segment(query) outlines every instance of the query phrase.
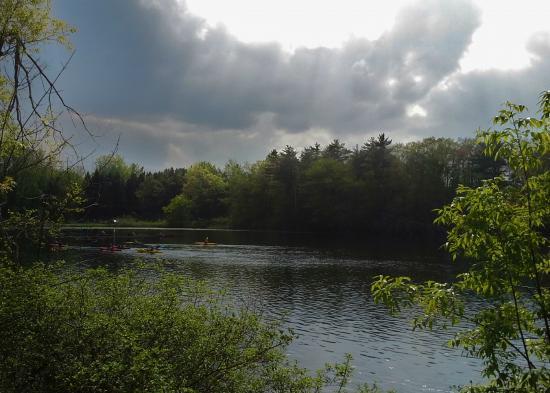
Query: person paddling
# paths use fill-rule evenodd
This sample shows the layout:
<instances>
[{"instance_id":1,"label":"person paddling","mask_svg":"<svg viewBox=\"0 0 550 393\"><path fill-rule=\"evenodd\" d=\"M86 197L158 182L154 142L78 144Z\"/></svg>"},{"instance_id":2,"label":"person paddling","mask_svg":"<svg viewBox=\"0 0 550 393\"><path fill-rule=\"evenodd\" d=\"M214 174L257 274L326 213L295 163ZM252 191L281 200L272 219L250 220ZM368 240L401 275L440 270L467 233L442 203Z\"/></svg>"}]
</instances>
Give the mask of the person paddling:
<instances>
[{"instance_id":1,"label":"person paddling","mask_svg":"<svg viewBox=\"0 0 550 393\"><path fill-rule=\"evenodd\" d=\"M195 245L206 246L210 246L218 244L209 240L209 237L205 237L204 240L195 242Z\"/></svg>"}]
</instances>

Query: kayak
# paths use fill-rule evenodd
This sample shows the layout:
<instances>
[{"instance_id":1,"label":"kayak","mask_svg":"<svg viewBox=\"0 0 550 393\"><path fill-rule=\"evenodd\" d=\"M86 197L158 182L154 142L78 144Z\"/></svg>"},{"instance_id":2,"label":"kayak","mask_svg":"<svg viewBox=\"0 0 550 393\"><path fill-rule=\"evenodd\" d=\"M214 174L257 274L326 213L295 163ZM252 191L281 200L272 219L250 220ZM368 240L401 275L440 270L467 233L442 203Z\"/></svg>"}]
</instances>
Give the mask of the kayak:
<instances>
[{"instance_id":1,"label":"kayak","mask_svg":"<svg viewBox=\"0 0 550 393\"><path fill-rule=\"evenodd\" d=\"M103 252L115 252L122 251L122 248L121 248L117 246L111 246L109 247L100 247L100 251Z\"/></svg>"},{"instance_id":2,"label":"kayak","mask_svg":"<svg viewBox=\"0 0 550 393\"><path fill-rule=\"evenodd\" d=\"M218 243L212 242L206 242L202 241L204 242L195 242L195 245L199 245L206 246L215 245Z\"/></svg>"}]
</instances>

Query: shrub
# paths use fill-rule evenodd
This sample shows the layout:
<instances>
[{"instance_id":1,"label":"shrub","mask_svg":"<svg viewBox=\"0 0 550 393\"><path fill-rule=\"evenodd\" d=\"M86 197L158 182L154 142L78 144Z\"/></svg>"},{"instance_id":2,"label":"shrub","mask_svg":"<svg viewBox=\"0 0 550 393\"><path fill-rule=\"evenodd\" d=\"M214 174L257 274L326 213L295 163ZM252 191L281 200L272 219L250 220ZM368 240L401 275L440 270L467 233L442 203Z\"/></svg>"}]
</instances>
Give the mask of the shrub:
<instances>
[{"instance_id":1,"label":"shrub","mask_svg":"<svg viewBox=\"0 0 550 393\"><path fill-rule=\"evenodd\" d=\"M127 270L114 274L102 268L68 274L66 266L61 269L38 265L28 268L5 265L0 268L0 392L307 392L319 392L324 386L334 384L341 392L349 379L351 369L349 357L344 364L331 366L314 376L287 360L283 351L292 338L291 334L282 330L277 323L265 323L254 311L247 308L234 309L226 305L220 293L210 291L202 284L177 275L146 270Z\"/></svg>"}]
</instances>

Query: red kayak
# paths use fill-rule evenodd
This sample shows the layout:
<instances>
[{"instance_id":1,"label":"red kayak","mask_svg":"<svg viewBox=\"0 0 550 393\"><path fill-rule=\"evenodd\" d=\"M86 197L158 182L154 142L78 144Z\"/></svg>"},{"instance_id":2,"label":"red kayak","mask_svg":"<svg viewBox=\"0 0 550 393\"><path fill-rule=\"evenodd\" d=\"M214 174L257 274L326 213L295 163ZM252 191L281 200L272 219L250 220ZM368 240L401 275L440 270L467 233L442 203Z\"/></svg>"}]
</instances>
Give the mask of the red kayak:
<instances>
[{"instance_id":1,"label":"red kayak","mask_svg":"<svg viewBox=\"0 0 550 393\"><path fill-rule=\"evenodd\" d=\"M103 252L115 252L122 251L122 249L121 247L114 245L110 245L112 246L104 247L100 247L100 251Z\"/></svg>"}]
</instances>

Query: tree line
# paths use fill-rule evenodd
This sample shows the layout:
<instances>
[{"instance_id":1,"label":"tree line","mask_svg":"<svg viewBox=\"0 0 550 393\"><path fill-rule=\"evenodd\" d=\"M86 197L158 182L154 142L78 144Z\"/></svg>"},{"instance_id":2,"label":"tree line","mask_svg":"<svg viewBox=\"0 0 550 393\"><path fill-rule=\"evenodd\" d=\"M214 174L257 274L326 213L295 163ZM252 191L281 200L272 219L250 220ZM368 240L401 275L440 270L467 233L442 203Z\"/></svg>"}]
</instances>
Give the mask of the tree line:
<instances>
[{"instance_id":1,"label":"tree line","mask_svg":"<svg viewBox=\"0 0 550 393\"><path fill-rule=\"evenodd\" d=\"M101 158L93 172L84 176L84 187L87 199L97 204L86 211L89 219L104 219L125 215L149 219L166 219L168 225L177 227L210 226L252 229L382 232L403 233L433 230L434 209L450 201L458 184L477 186L483 179L492 178L502 170L502 163L491 160L482 154L482 148L471 139L455 140L444 138L427 138L421 141L395 145L384 133L376 138L371 138L361 146L350 149L342 142L335 140L323 148L318 144L307 147L300 152L290 145L279 151L273 149L263 160L250 164L242 164L231 160L222 169L209 162L199 162L186 169L169 169L158 172L146 172L135 164L128 165L119 157Z\"/></svg>"},{"instance_id":2,"label":"tree line","mask_svg":"<svg viewBox=\"0 0 550 393\"><path fill-rule=\"evenodd\" d=\"M337 139L324 147L316 144L299 151L291 146L272 151L262 160L249 164L229 161L222 169L209 162L199 162L187 168L170 168L155 172L147 171L137 164L127 164L120 155L101 156L91 171L60 171L49 164L19 177L17 191L10 196L12 206L36 205L40 201L32 196L44 194L62 194L68 184L78 183L85 199L85 208L70 219L81 222L106 221L126 216L146 220L166 220L167 225L178 227L202 227L209 226L248 229L406 233L431 233L436 230L433 224L434 210L452 200L458 185L476 187L485 179L493 178L505 170L504 162L491 160L483 154L483 146L470 139L429 138L404 144L394 143L386 134L382 133L351 149Z\"/></svg>"}]
</instances>

